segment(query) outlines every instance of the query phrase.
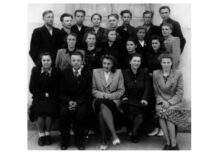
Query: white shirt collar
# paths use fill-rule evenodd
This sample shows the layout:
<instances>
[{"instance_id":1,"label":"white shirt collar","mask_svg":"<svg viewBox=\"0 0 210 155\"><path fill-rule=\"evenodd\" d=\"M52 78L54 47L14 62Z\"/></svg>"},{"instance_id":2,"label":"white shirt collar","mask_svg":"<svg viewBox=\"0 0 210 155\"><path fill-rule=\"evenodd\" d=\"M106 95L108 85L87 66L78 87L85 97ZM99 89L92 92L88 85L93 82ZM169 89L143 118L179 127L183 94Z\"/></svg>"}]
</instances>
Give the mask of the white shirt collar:
<instances>
[{"instance_id":1,"label":"white shirt collar","mask_svg":"<svg viewBox=\"0 0 210 155\"><path fill-rule=\"evenodd\" d=\"M110 72L104 72L106 82L107 82L110 75Z\"/></svg>"},{"instance_id":2,"label":"white shirt collar","mask_svg":"<svg viewBox=\"0 0 210 155\"><path fill-rule=\"evenodd\" d=\"M143 40L141 41L140 39L139 42L143 48L144 44L145 46L145 41Z\"/></svg>"},{"instance_id":3,"label":"white shirt collar","mask_svg":"<svg viewBox=\"0 0 210 155\"><path fill-rule=\"evenodd\" d=\"M50 69L46 70L42 67L41 70L41 74L45 72L48 72L49 74L50 75L52 71L52 66Z\"/></svg>"},{"instance_id":4,"label":"white shirt collar","mask_svg":"<svg viewBox=\"0 0 210 155\"><path fill-rule=\"evenodd\" d=\"M82 75L81 74L82 68L81 66L80 69L77 70L78 72L78 76ZM76 70L76 69L73 68L73 72L77 71Z\"/></svg>"}]
</instances>

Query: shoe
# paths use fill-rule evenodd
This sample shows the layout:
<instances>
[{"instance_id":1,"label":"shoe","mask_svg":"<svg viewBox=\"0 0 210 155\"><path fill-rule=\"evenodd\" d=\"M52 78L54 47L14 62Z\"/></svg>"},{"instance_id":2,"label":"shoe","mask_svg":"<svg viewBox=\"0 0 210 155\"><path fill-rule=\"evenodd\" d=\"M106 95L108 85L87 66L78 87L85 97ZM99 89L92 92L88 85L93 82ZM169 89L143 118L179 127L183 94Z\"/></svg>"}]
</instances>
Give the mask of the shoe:
<instances>
[{"instance_id":1,"label":"shoe","mask_svg":"<svg viewBox=\"0 0 210 155\"><path fill-rule=\"evenodd\" d=\"M104 144L100 146L100 150L107 150L108 149L108 145L106 144Z\"/></svg>"},{"instance_id":2,"label":"shoe","mask_svg":"<svg viewBox=\"0 0 210 155\"><path fill-rule=\"evenodd\" d=\"M154 136L158 134L159 133L159 129L157 128L156 127L153 131L148 134L148 136Z\"/></svg>"},{"instance_id":3,"label":"shoe","mask_svg":"<svg viewBox=\"0 0 210 155\"><path fill-rule=\"evenodd\" d=\"M131 142L136 143L140 142L139 141L139 139L137 135L132 135L131 138Z\"/></svg>"},{"instance_id":4,"label":"shoe","mask_svg":"<svg viewBox=\"0 0 210 155\"><path fill-rule=\"evenodd\" d=\"M47 145L51 145L52 143L52 139L50 135L48 136L46 136L45 139L45 144Z\"/></svg>"},{"instance_id":5,"label":"shoe","mask_svg":"<svg viewBox=\"0 0 210 155\"><path fill-rule=\"evenodd\" d=\"M164 134L162 130L163 129L160 129L157 135L157 136L161 137L165 135Z\"/></svg>"},{"instance_id":6,"label":"shoe","mask_svg":"<svg viewBox=\"0 0 210 155\"><path fill-rule=\"evenodd\" d=\"M172 147L171 145L170 150L179 150L179 147L177 143L176 146Z\"/></svg>"},{"instance_id":7,"label":"shoe","mask_svg":"<svg viewBox=\"0 0 210 155\"><path fill-rule=\"evenodd\" d=\"M166 144L163 149L164 150L171 150L171 146L168 144Z\"/></svg>"},{"instance_id":8,"label":"shoe","mask_svg":"<svg viewBox=\"0 0 210 155\"><path fill-rule=\"evenodd\" d=\"M61 143L60 148L62 150L67 150L69 146L69 138L63 137L62 135L61 139Z\"/></svg>"},{"instance_id":9,"label":"shoe","mask_svg":"<svg viewBox=\"0 0 210 155\"><path fill-rule=\"evenodd\" d=\"M85 150L85 146L83 145L79 146L77 146L78 150Z\"/></svg>"},{"instance_id":10,"label":"shoe","mask_svg":"<svg viewBox=\"0 0 210 155\"><path fill-rule=\"evenodd\" d=\"M44 146L45 144L45 137L43 136L41 137L39 137L38 142L39 147L40 146Z\"/></svg>"},{"instance_id":11,"label":"shoe","mask_svg":"<svg viewBox=\"0 0 210 155\"><path fill-rule=\"evenodd\" d=\"M112 142L113 145L117 145L120 144L120 139L119 138L115 138Z\"/></svg>"}]
</instances>

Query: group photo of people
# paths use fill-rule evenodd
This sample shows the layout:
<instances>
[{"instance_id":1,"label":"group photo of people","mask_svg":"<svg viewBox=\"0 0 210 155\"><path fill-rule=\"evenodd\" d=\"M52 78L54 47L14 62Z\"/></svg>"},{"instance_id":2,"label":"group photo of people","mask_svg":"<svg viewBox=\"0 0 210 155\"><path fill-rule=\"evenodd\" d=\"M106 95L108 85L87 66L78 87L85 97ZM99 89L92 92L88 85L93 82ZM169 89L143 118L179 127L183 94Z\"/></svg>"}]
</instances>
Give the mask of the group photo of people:
<instances>
[{"instance_id":1,"label":"group photo of people","mask_svg":"<svg viewBox=\"0 0 210 155\"><path fill-rule=\"evenodd\" d=\"M181 150L182 146L178 144L177 136L179 133L179 128L185 126L189 121L188 115L184 109L185 105L184 95L186 86L183 77L182 65L184 60L183 55L188 41L183 32L182 23L171 16L171 12L177 12L168 5L162 5L155 9L149 5L145 5L144 10L138 12L129 8L120 10L116 13L112 8L107 15L102 14L104 10L110 9L105 7L101 10L90 14L85 8L78 7L73 10L57 13L58 10L46 9L41 12L36 12L42 21L41 25L33 29L30 35L28 56L32 65L29 69L28 86L29 97L31 102L28 107L28 121L36 125L37 139L36 143L41 147L49 146L56 142L59 143L59 149L64 150L71 149L73 145L79 150L83 150L87 149L89 141L87 137L91 135L96 137L101 142L97 144L98 150L109 150L110 146L114 147L122 144L121 135L118 131L124 129L124 136L129 143L136 144L142 141L142 137L152 137L157 136L165 142L159 149L162 150ZM52 133L53 129L59 131L59 139L54 139ZM153 20L158 16L161 20L160 25L153 24ZM55 23L55 18L59 19L60 28ZM70 3L68 8L72 8ZM137 13L141 21L137 18ZM103 4L99 5L102 9Z\"/></svg>"}]
</instances>

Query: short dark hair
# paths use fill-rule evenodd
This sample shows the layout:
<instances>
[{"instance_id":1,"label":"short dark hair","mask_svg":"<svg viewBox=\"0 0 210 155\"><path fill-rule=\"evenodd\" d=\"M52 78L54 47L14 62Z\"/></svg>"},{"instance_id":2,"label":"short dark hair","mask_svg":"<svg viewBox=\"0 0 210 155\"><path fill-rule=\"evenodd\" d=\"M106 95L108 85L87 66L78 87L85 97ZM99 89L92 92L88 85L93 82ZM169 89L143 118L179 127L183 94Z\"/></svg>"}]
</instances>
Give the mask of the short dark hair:
<instances>
[{"instance_id":1,"label":"short dark hair","mask_svg":"<svg viewBox=\"0 0 210 155\"><path fill-rule=\"evenodd\" d=\"M160 43L160 47L158 51L163 51L161 52L165 51L165 48L164 41L163 37L156 35L152 35L151 40L151 45L153 40L158 40Z\"/></svg>"},{"instance_id":2,"label":"short dark hair","mask_svg":"<svg viewBox=\"0 0 210 155\"><path fill-rule=\"evenodd\" d=\"M171 60L173 64L173 58L172 54L168 53L165 51L164 53L159 56L160 64L162 60L162 59L167 58Z\"/></svg>"},{"instance_id":3,"label":"short dark hair","mask_svg":"<svg viewBox=\"0 0 210 155\"><path fill-rule=\"evenodd\" d=\"M87 32L84 34L83 41L85 42L89 34L90 35L94 35L96 39L96 34L95 33L90 31L91 32Z\"/></svg>"},{"instance_id":4,"label":"short dark hair","mask_svg":"<svg viewBox=\"0 0 210 155\"><path fill-rule=\"evenodd\" d=\"M79 51L77 50L71 54L70 59L73 55L80 56L83 61L84 57L84 55Z\"/></svg>"},{"instance_id":5,"label":"short dark hair","mask_svg":"<svg viewBox=\"0 0 210 155\"><path fill-rule=\"evenodd\" d=\"M53 13L53 11L51 10L47 10L42 13L42 17L44 18L44 16L50 13L54 14Z\"/></svg>"},{"instance_id":6,"label":"short dark hair","mask_svg":"<svg viewBox=\"0 0 210 155\"><path fill-rule=\"evenodd\" d=\"M51 53L47 51L41 51L41 53L39 55L39 59L37 63L37 66L41 68L42 66L42 57L45 56L50 56L52 62L51 66L53 66L53 57Z\"/></svg>"},{"instance_id":7,"label":"short dark hair","mask_svg":"<svg viewBox=\"0 0 210 155\"><path fill-rule=\"evenodd\" d=\"M162 9L168 9L170 14L171 10L170 10L169 6L161 6L159 9L159 13L160 13Z\"/></svg>"},{"instance_id":8,"label":"short dark hair","mask_svg":"<svg viewBox=\"0 0 210 155\"><path fill-rule=\"evenodd\" d=\"M118 21L119 19L119 15L115 13L111 13L113 14L108 15L108 19L112 16L116 18Z\"/></svg>"},{"instance_id":9,"label":"short dark hair","mask_svg":"<svg viewBox=\"0 0 210 155\"><path fill-rule=\"evenodd\" d=\"M78 9L79 10L75 10L74 15L75 17L77 12L82 12L84 15L85 17L86 13L84 10Z\"/></svg>"},{"instance_id":10,"label":"short dark hair","mask_svg":"<svg viewBox=\"0 0 210 155\"><path fill-rule=\"evenodd\" d=\"M68 13L63 13L60 17L60 21L63 22L64 17L71 17L73 20L73 15L72 15Z\"/></svg>"},{"instance_id":11,"label":"short dark hair","mask_svg":"<svg viewBox=\"0 0 210 155\"><path fill-rule=\"evenodd\" d=\"M111 31L115 31L116 33L116 41L118 37L117 32L115 29L107 29L104 34L105 38L105 41L108 42L109 41L108 36Z\"/></svg>"},{"instance_id":12,"label":"short dark hair","mask_svg":"<svg viewBox=\"0 0 210 155\"><path fill-rule=\"evenodd\" d=\"M147 10L143 12L143 18L145 14L151 14L152 19L153 18L154 12L153 11L149 11Z\"/></svg>"},{"instance_id":13,"label":"short dark hair","mask_svg":"<svg viewBox=\"0 0 210 155\"><path fill-rule=\"evenodd\" d=\"M123 12L122 10L120 14L122 17L124 13L126 13L130 14L130 15L132 19L132 14L130 10L123 10Z\"/></svg>"},{"instance_id":14,"label":"short dark hair","mask_svg":"<svg viewBox=\"0 0 210 155\"><path fill-rule=\"evenodd\" d=\"M168 26L173 32L173 25L170 23L163 23L161 27L162 28L164 26Z\"/></svg>"},{"instance_id":15,"label":"short dark hair","mask_svg":"<svg viewBox=\"0 0 210 155\"><path fill-rule=\"evenodd\" d=\"M129 62L130 61L135 57L140 57L141 60L142 58L142 54L138 53L136 53L132 54L129 58Z\"/></svg>"},{"instance_id":16,"label":"short dark hair","mask_svg":"<svg viewBox=\"0 0 210 155\"><path fill-rule=\"evenodd\" d=\"M97 13L94 13L91 17L91 22L93 18L93 17L97 15L97 17L98 15L101 21L102 19L102 18L101 14Z\"/></svg>"},{"instance_id":17,"label":"short dark hair","mask_svg":"<svg viewBox=\"0 0 210 155\"><path fill-rule=\"evenodd\" d=\"M143 29L145 32L146 33L147 32L147 28L144 26L139 26L136 28L136 32L137 34L139 30Z\"/></svg>"},{"instance_id":18,"label":"short dark hair","mask_svg":"<svg viewBox=\"0 0 210 155\"><path fill-rule=\"evenodd\" d=\"M111 69L111 72L114 73L115 73L115 72L117 68L117 61L115 57L109 54L106 54L101 56L101 63L103 68L103 60L106 59L111 60L113 65Z\"/></svg>"},{"instance_id":19,"label":"short dark hair","mask_svg":"<svg viewBox=\"0 0 210 155\"><path fill-rule=\"evenodd\" d=\"M137 39L133 37L128 37L127 41L126 39L126 45L128 41L132 41L136 46L137 44Z\"/></svg>"},{"instance_id":20,"label":"short dark hair","mask_svg":"<svg viewBox=\"0 0 210 155\"><path fill-rule=\"evenodd\" d=\"M64 47L67 48L68 48L67 40L68 36L74 36L76 39L77 42L77 34L72 32L70 32L70 33L66 35L64 40L65 44Z\"/></svg>"}]
</instances>

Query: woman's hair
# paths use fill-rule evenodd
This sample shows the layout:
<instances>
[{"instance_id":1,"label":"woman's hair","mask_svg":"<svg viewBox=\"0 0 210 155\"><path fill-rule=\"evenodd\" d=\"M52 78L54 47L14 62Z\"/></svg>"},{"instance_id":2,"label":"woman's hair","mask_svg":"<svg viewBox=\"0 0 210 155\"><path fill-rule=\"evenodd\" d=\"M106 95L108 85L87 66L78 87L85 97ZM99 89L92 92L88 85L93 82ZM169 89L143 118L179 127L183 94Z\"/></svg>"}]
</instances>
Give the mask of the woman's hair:
<instances>
[{"instance_id":1,"label":"woman's hair","mask_svg":"<svg viewBox=\"0 0 210 155\"><path fill-rule=\"evenodd\" d=\"M116 30L112 29L107 29L105 32L104 37L105 35L105 41L108 42L109 41L108 36L111 31L115 31L116 33L116 38L115 42L117 40L118 36Z\"/></svg>"},{"instance_id":2,"label":"woman's hair","mask_svg":"<svg viewBox=\"0 0 210 155\"><path fill-rule=\"evenodd\" d=\"M52 59L53 57L51 53L44 51L40 53L39 58L37 65L37 66L41 68L42 66L42 57L45 56L49 56L50 57L52 62L51 66L53 66L53 60Z\"/></svg>"},{"instance_id":3,"label":"woman's hair","mask_svg":"<svg viewBox=\"0 0 210 155\"><path fill-rule=\"evenodd\" d=\"M126 45L128 41L132 41L136 46L137 44L137 39L133 37L128 37L127 41L126 39Z\"/></svg>"},{"instance_id":4,"label":"woman's hair","mask_svg":"<svg viewBox=\"0 0 210 155\"><path fill-rule=\"evenodd\" d=\"M113 56L109 54L104 54L106 55L102 55L101 60L101 64L103 68L103 60L106 59L111 60L111 61L113 65L111 69L111 72L114 73L116 71L117 67L117 60L116 60L114 56L113 58Z\"/></svg>"},{"instance_id":5,"label":"woman's hair","mask_svg":"<svg viewBox=\"0 0 210 155\"><path fill-rule=\"evenodd\" d=\"M64 40L65 44L65 46L64 44L65 48L68 48L68 45L67 40L68 36L74 36L76 39L76 43L77 41L77 34L72 32L70 33L67 35L66 35Z\"/></svg>"},{"instance_id":6,"label":"woman's hair","mask_svg":"<svg viewBox=\"0 0 210 155\"><path fill-rule=\"evenodd\" d=\"M153 40L158 40L160 43L160 49L159 47L158 52L161 51L165 51L164 41L163 37L157 36L158 35L153 35L151 38L151 45Z\"/></svg>"},{"instance_id":7,"label":"woman's hair","mask_svg":"<svg viewBox=\"0 0 210 155\"><path fill-rule=\"evenodd\" d=\"M108 19L113 16L115 18L118 20L119 20L119 15L115 13L108 15Z\"/></svg>"},{"instance_id":8,"label":"woman's hair","mask_svg":"<svg viewBox=\"0 0 210 155\"><path fill-rule=\"evenodd\" d=\"M141 61L142 59L142 54L138 53L136 53L132 54L129 58L129 62L130 61L135 57L140 57Z\"/></svg>"},{"instance_id":9,"label":"woman's hair","mask_svg":"<svg viewBox=\"0 0 210 155\"><path fill-rule=\"evenodd\" d=\"M83 41L85 44L86 42L86 38L87 40L88 35L94 35L96 39L96 34L92 32L87 32L84 34Z\"/></svg>"},{"instance_id":10,"label":"woman's hair","mask_svg":"<svg viewBox=\"0 0 210 155\"><path fill-rule=\"evenodd\" d=\"M101 14L97 13L94 13L91 17L91 22L93 18L93 17L97 15L97 17L98 15L101 21L102 19L102 18Z\"/></svg>"},{"instance_id":11,"label":"woman's hair","mask_svg":"<svg viewBox=\"0 0 210 155\"><path fill-rule=\"evenodd\" d=\"M162 23L164 24L160 27L163 28L161 27L166 26L170 28L172 32L173 30L173 25L170 23Z\"/></svg>"},{"instance_id":12,"label":"woman's hair","mask_svg":"<svg viewBox=\"0 0 210 155\"><path fill-rule=\"evenodd\" d=\"M164 53L160 55L159 58L161 64L162 60L162 59L167 58L171 60L173 66L173 58L171 54L169 53Z\"/></svg>"}]
</instances>

